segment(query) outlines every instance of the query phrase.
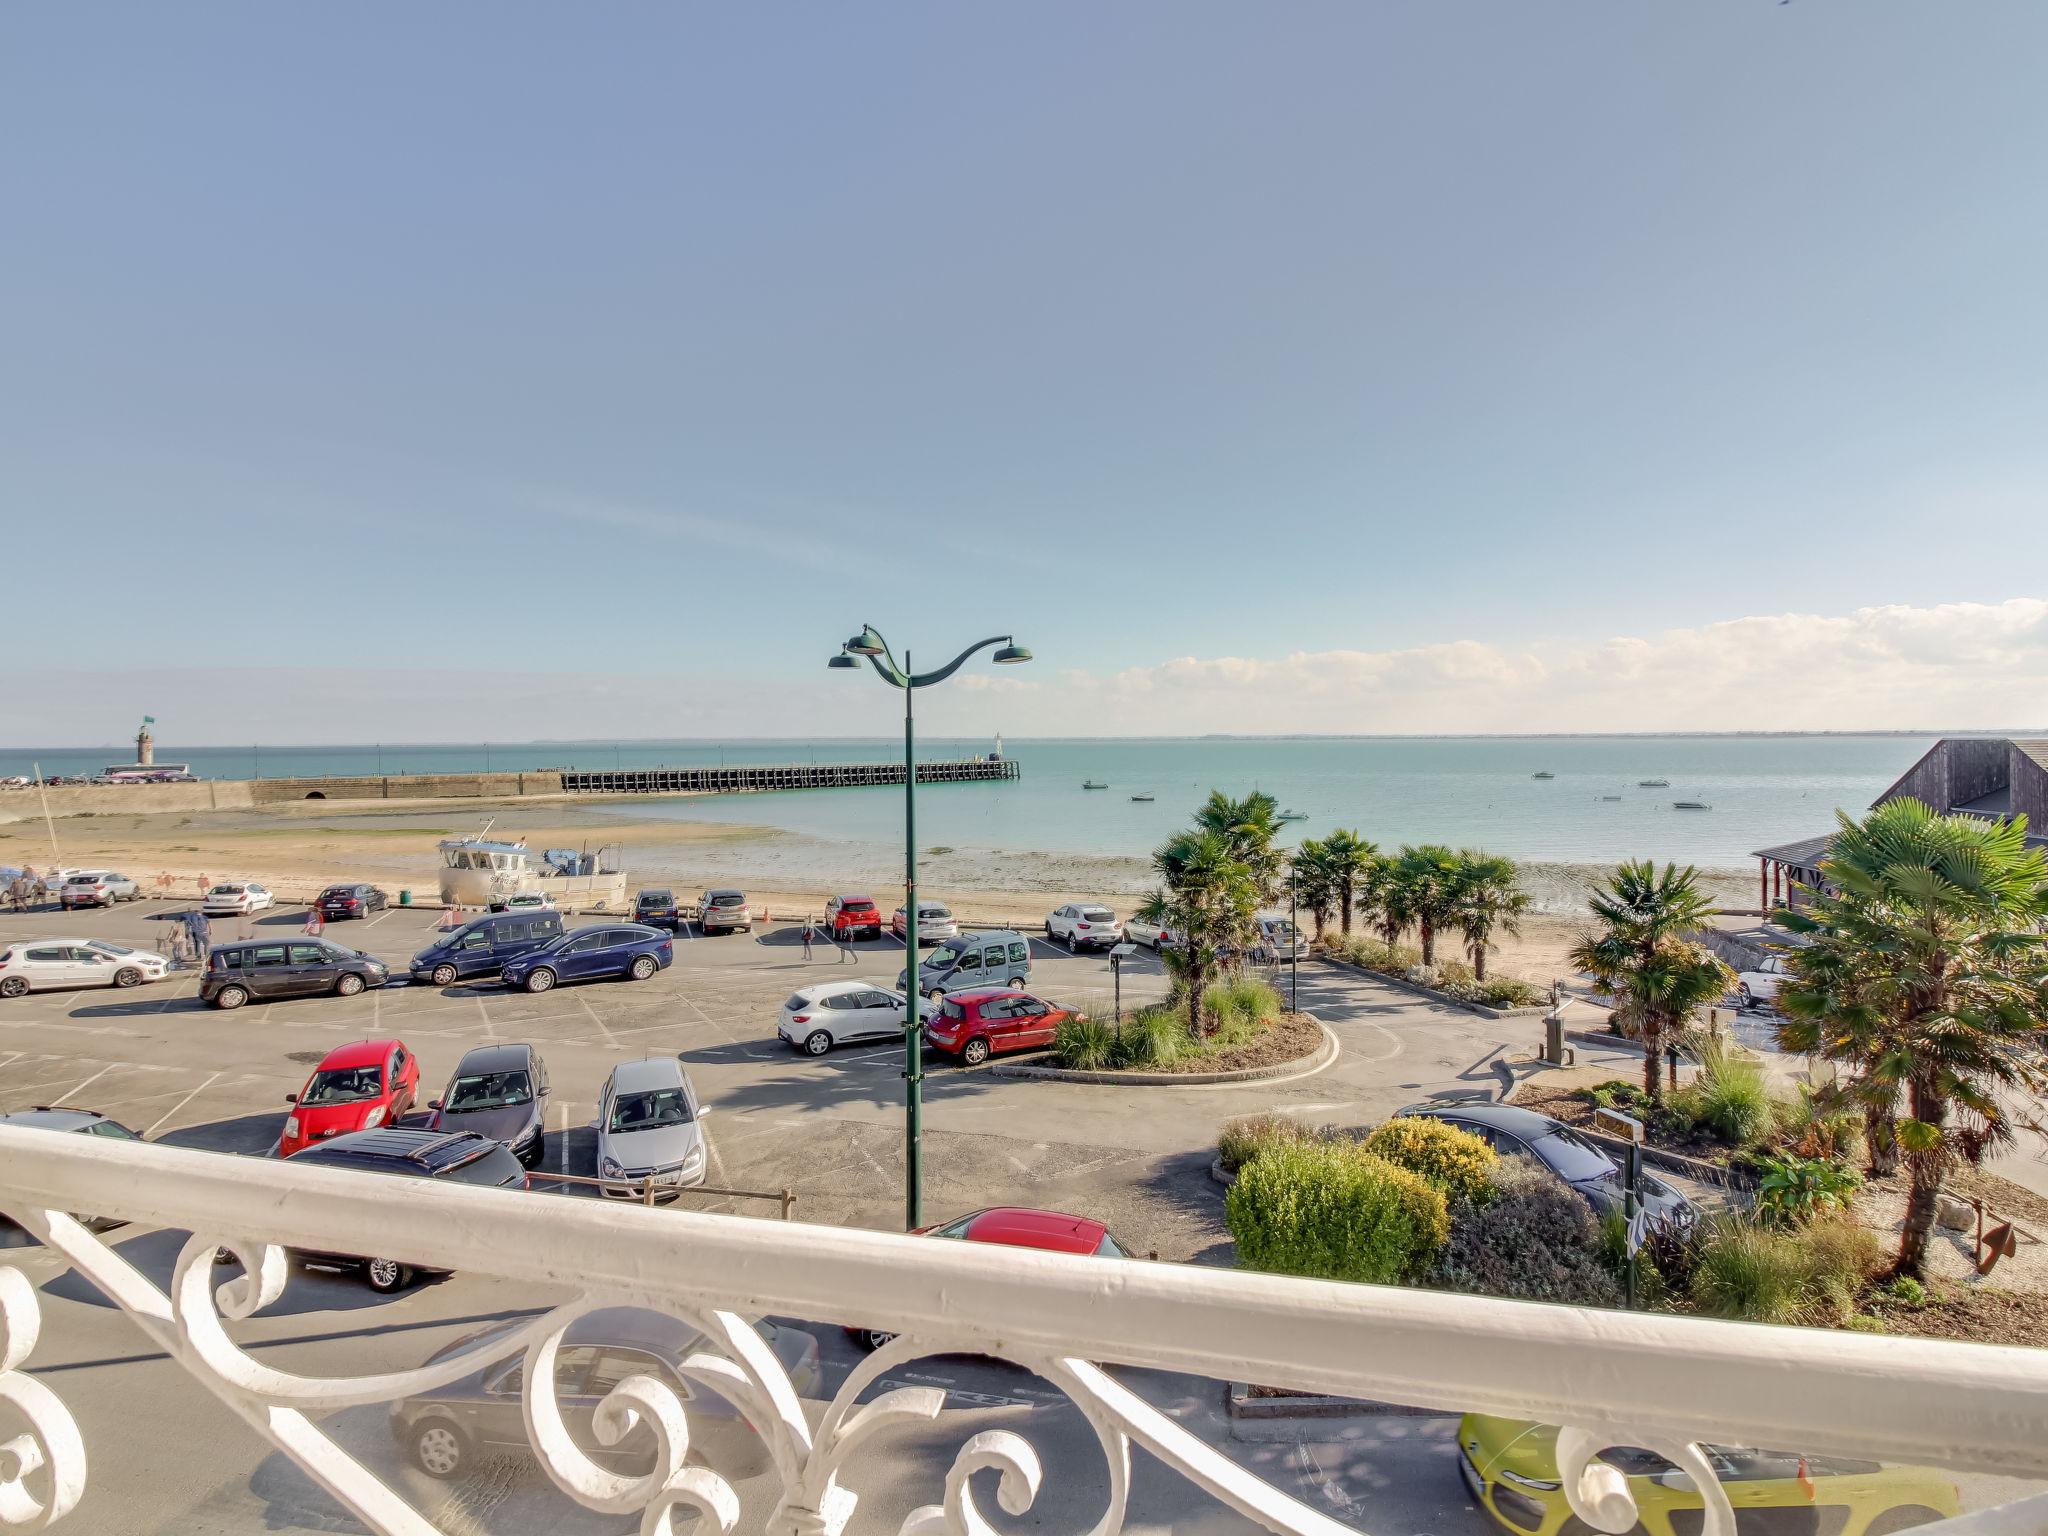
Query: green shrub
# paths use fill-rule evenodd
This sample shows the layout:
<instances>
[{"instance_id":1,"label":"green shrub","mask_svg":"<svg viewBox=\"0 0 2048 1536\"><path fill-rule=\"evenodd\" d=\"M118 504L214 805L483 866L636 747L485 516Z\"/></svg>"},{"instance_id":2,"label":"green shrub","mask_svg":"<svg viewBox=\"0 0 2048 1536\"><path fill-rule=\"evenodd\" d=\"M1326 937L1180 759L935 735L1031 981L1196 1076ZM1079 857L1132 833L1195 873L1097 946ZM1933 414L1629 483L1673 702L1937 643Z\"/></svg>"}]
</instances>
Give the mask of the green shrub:
<instances>
[{"instance_id":1,"label":"green shrub","mask_svg":"<svg viewBox=\"0 0 2048 1536\"><path fill-rule=\"evenodd\" d=\"M1442 1191L1448 1201L1484 1205L1494 1197L1495 1186L1491 1176L1499 1159L1498 1153L1479 1137L1440 1120L1413 1117L1391 1119L1372 1131L1364 1141L1366 1150L1418 1175Z\"/></svg>"},{"instance_id":2,"label":"green shrub","mask_svg":"<svg viewBox=\"0 0 2048 1536\"><path fill-rule=\"evenodd\" d=\"M1673 1106L1692 1123L1730 1146L1748 1146L1766 1137L1774 1124L1775 1110L1762 1065L1756 1059L1716 1041L1704 1041L1696 1050L1699 1072L1695 1080L1673 1098Z\"/></svg>"},{"instance_id":3,"label":"green shrub","mask_svg":"<svg viewBox=\"0 0 2048 1536\"><path fill-rule=\"evenodd\" d=\"M1492 1169L1490 1194L1484 1205L1462 1200L1451 1207L1451 1236L1427 1278L1432 1285L1475 1294L1585 1305L1613 1305L1621 1299L1617 1282L1601 1258L1599 1225L1583 1199L1549 1173L1526 1159L1505 1159Z\"/></svg>"},{"instance_id":4,"label":"green shrub","mask_svg":"<svg viewBox=\"0 0 2048 1536\"><path fill-rule=\"evenodd\" d=\"M1887 1299L1895 1304L1916 1309L1926 1305L1928 1294L1923 1282L1911 1276L1901 1275L1891 1280L1883 1289Z\"/></svg>"},{"instance_id":5,"label":"green shrub","mask_svg":"<svg viewBox=\"0 0 2048 1536\"><path fill-rule=\"evenodd\" d=\"M1281 1115L1264 1114L1227 1121L1221 1128L1218 1139L1219 1159L1225 1170L1235 1172L1273 1145L1290 1144L1311 1138L1312 1134L1295 1121Z\"/></svg>"},{"instance_id":6,"label":"green shrub","mask_svg":"<svg viewBox=\"0 0 2048 1536\"><path fill-rule=\"evenodd\" d=\"M1124 1022L1122 1033L1124 1063L1136 1067L1162 1067L1170 1065L1192 1048L1185 1014L1169 1006L1155 1006L1140 1011Z\"/></svg>"},{"instance_id":7,"label":"green shrub","mask_svg":"<svg viewBox=\"0 0 2048 1536\"><path fill-rule=\"evenodd\" d=\"M1352 964L1394 975L1402 975L1422 962L1419 949L1404 945L1390 945L1376 938L1355 936L1347 941L1330 935L1325 941L1326 952Z\"/></svg>"},{"instance_id":8,"label":"green shrub","mask_svg":"<svg viewBox=\"0 0 2048 1536\"><path fill-rule=\"evenodd\" d=\"M1492 1007L1509 1008L1526 1006L1546 1001L1548 996L1542 989L1520 978L1514 977L1491 977L1477 984L1475 1000Z\"/></svg>"},{"instance_id":9,"label":"green shrub","mask_svg":"<svg viewBox=\"0 0 2048 1536\"><path fill-rule=\"evenodd\" d=\"M1272 986L1252 978L1242 978L1220 983L1206 989L1203 996L1203 1011L1214 1033L1231 1041L1248 1038L1265 1025L1279 1018L1283 1010L1281 996Z\"/></svg>"},{"instance_id":10,"label":"green shrub","mask_svg":"<svg viewBox=\"0 0 2048 1536\"><path fill-rule=\"evenodd\" d=\"M1875 1334L1882 1334L1888 1332L1881 1318L1868 1314L1858 1314L1848 1318L1843 1326L1850 1331Z\"/></svg>"},{"instance_id":11,"label":"green shrub","mask_svg":"<svg viewBox=\"0 0 2048 1536\"><path fill-rule=\"evenodd\" d=\"M1060 1065L1070 1069L1088 1071L1102 1070L1114 1066L1118 1054L1116 1033L1111 1024L1086 1016L1072 1016L1061 1022L1056 1031L1053 1050Z\"/></svg>"},{"instance_id":12,"label":"green shrub","mask_svg":"<svg viewBox=\"0 0 2048 1536\"><path fill-rule=\"evenodd\" d=\"M1347 1141L1317 1141L1272 1146L1244 1166L1226 1198L1226 1219L1244 1267L1271 1272L1370 1283L1396 1283L1420 1273L1434 1258L1450 1234L1444 1195L1421 1178Z\"/></svg>"},{"instance_id":13,"label":"green shrub","mask_svg":"<svg viewBox=\"0 0 2048 1536\"><path fill-rule=\"evenodd\" d=\"M1778 1117L1783 1134L1795 1153L1803 1157L1841 1160L1854 1155L1862 1140L1862 1114L1832 1101L1809 1085L1800 1083L1795 1099L1777 1101Z\"/></svg>"},{"instance_id":14,"label":"green shrub","mask_svg":"<svg viewBox=\"0 0 2048 1536\"><path fill-rule=\"evenodd\" d=\"M1862 1180L1842 1165L1823 1159L1765 1154L1754 1159L1757 1176L1756 1207L1759 1217L1768 1223L1783 1226L1797 1225L1820 1213L1845 1208Z\"/></svg>"},{"instance_id":15,"label":"green shrub","mask_svg":"<svg viewBox=\"0 0 2048 1536\"><path fill-rule=\"evenodd\" d=\"M1882 1260L1875 1234L1844 1216L1827 1214L1791 1231L1775 1231L1751 1220L1728 1216L1717 1222L1700 1243L1690 1289L1696 1307L1712 1315L1764 1322L1811 1322L1838 1325L1855 1312L1857 1299Z\"/></svg>"},{"instance_id":16,"label":"green shrub","mask_svg":"<svg viewBox=\"0 0 2048 1536\"><path fill-rule=\"evenodd\" d=\"M1616 1079L1598 1084L1590 1088L1576 1090L1573 1096L1598 1107L1632 1113L1649 1104L1648 1096L1639 1083Z\"/></svg>"}]
</instances>

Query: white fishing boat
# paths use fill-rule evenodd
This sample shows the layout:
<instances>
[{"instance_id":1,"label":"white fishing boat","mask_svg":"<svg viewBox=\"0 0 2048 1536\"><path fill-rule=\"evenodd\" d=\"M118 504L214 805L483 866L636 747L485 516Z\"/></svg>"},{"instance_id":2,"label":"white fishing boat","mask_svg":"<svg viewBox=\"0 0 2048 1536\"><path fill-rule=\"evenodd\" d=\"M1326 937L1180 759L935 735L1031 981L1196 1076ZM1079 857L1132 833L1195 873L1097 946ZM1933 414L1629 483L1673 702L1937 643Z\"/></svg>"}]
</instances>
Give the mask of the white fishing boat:
<instances>
[{"instance_id":1,"label":"white fishing boat","mask_svg":"<svg viewBox=\"0 0 2048 1536\"><path fill-rule=\"evenodd\" d=\"M542 897L562 911L627 911L626 876L619 847L608 844L596 850L549 849L537 854L521 840L505 841L489 839L489 823L477 835L441 840L440 899L445 903L480 908L521 897Z\"/></svg>"}]
</instances>

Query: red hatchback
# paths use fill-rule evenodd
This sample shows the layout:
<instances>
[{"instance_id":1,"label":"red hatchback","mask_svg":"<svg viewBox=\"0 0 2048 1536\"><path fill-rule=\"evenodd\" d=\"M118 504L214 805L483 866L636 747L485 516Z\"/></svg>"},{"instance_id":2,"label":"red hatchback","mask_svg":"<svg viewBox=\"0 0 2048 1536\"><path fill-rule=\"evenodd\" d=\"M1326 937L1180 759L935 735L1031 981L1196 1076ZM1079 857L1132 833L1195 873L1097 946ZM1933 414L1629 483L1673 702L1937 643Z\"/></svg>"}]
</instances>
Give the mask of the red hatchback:
<instances>
[{"instance_id":1,"label":"red hatchback","mask_svg":"<svg viewBox=\"0 0 2048 1536\"><path fill-rule=\"evenodd\" d=\"M878 939L881 935L883 919L873 899L863 895L837 895L828 900L827 909L832 936L836 940L858 939L863 936Z\"/></svg>"},{"instance_id":2,"label":"red hatchback","mask_svg":"<svg viewBox=\"0 0 2048 1536\"><path fill-rule=\"evenodd\" d=\"M296 1107L285 1121L277 1153L286 1157L308 1146L336 1136L396 1123L416 1102L419 1077L417 1061L400 1040L359 1041L328 1052L300 1092L286 1097Z\"/></svg>"},{"instance_id":3,"label":"red hatchback","mask_svg":"<svg viewBox=\"0 0 2048 1536\"><path fill-rule=\"evenodd\" d=\"M966 1065L979 1065L995 1053L1051 1046L1060 1023L1080 1015L1022 991L1009 988L971 989L946 996L937 1015L926 1021L925 1040L936 1049L958 1056Z\"/></svg>"},{"instance_id":4,"label":"red hatchback","mask_svg":"<svg viewBox=\"0 0 2048 1536\"><path fill-rule=\"evenodd\" d=\"M1133 1255L1108 1234L1105 1223L1089 1218L1026 1208L998 1207L974 1212L942 1226L919 1229L919 1235L994 1244L1084 1256L1130 1259ZM846 1331L867 1349L877 1348L894 1337L892 1333L848 1326Z\"/></svg>"}]
</instances>

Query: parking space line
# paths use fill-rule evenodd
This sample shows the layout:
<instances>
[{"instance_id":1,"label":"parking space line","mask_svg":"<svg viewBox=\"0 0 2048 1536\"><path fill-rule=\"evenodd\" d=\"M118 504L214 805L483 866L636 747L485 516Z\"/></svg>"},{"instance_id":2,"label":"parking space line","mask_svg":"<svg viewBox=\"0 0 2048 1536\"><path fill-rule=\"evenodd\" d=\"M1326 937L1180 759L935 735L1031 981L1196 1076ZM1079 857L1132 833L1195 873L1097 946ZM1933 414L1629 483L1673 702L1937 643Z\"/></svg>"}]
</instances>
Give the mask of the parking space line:
<instances>
[{"instance_id":1,"label":"parking space line","mask_svg":"<svg viewBox=\"0 0 2048 1536\"><path fill-rule=\"evenodd\" d=\"M216 1080L222 1075L217 1070L197 1087L193 1089L168 1111L140 1134L146 1140Z\"/></svg>"},{"instance_id":2,"label":"parking space line","mask_svg":"<svg viewBox=\"0 0 2048 1536\"><path fill-rule=\"evenodd\" d=\"M0 1060L0 1068L3 1068L19 1058L23 1053L18 1051L8 1053L4 1060Z\"/></svg>"},{"instance_id":3,"label":"parking space line","mask_svg":"<svg viewBox=\"0 0 2048 1536\"><path fill-rule=\"evenodd\" d=\"M393 909L387 906L380 912L378 916L367 921L364 925L365 928L375 925L388 917Z\"/></svg>"},{"instance_id":4,"label":"parking space line","mask_svg":"<svg viewBox=\"0 0 2048 1536\"><path fill-rule=\"evenodd\" d=\"M491 1042L496 1043L498 1037L482 998L477 996L474 1000L487 1037Z\"/></svg>"},{"instance_id":5,"label":"parking space line","mask_svg":"<svg viewBox=\"0 0 2048 1536\"><path fill-rule=\"evenodd\" d=\"M93 1082L107 1073L114 1070L119 1063L109 1063L70 1090L57 1096L60 1100L72 1098Z\"/></svg>"},{"instance_id":6,"label":"parking space line","mask_svg":"<svg viewBox=\"0 0 2048 1536\"><path fill-rule=\"evenodd\" d=\"M576 1001L581 1007L583 1011L605 1036L607 1043L617 1045L612 1032L597 1013L580 993L573 994Z\"/></svg>"}]
</instances>

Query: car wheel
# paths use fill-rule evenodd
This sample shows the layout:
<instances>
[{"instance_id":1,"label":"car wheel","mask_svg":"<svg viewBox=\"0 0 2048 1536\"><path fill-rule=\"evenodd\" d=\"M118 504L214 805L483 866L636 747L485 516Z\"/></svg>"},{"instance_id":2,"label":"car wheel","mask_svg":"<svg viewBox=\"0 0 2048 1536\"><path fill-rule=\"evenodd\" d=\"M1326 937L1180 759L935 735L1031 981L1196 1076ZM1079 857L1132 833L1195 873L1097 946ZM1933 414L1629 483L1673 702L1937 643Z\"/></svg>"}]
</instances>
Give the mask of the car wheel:
<instances>
[{"instance_id":1,"label":"car wheel","mask_svg":"<svg viewBox=\"0 0 2048 1536\"><path fill-rule=\"evenodd\" d=\"M1079 949L1079 942L1075 933L1070 931L1067 937L1067 946L1070 954L1077 954Z\"/></svg>"},{"instance_id":2,"label":"car wheel","mask_svg":"<svg viewBox=\"0 0 2048 1536\"><path fill-rule=\"evenodd\" d=\"M1929 1524L1942 1518L1937 1511L1923 1506L1905 1505L1885 1510L1875 1517L1865 1529L1865 1536L1893 1536Z\"/></svg>"},{"instance_id":3,"label":"car wheel","mask_svg":"<svg viewBox=\"0 0 2048 1536\"><path fill-rule=\"evenodd\" d=\"M524 988L531 993L539 993L552 989L558 979L554 971L546 967L538 967L527 975Z\"/></svg>"},{"instance_id":4,"label":"car wheel","mask_svg":"<svg viewBox=\"0 0 2048 1536\"><path fill-rule=\"evenodd\" d=\"M113 981L114 986L123 988L132 987L140 983L143 979L141 971L134 967L123 967L114 974Z\"/></svg>"},{"instance_id":5,"label":"car wheel","mask_svg":"<svg viewBox=\"0 0 2048 1536\"><path fill-rule=\"evenodd\" d=\"M363 977L357 973L349 972L341 975L334 986L336 995L345 997L357 995L364 990L365 983Z\"/></svg>"},{"instance_id":6,"label":"car wheel","mask_svg":"<svg viewBox=\"0 0 2048 1536\"><path fill-rule=\"evenodd\" d=\"M1739 1004L1742 1009L1746 1010L1754 1008L1755 1000L1747 983L1740 983L1738 987Z\"/></svg>"},{"instance_id":7,"label":"car wheel","mask_svg":"<svg viewBox=\"0 0 2048 1536\"><path fill-rule=\"evenodd\" d=\"M832 1042L830 1035L825 1031L819 1030L813 1032L804 1039L803 1049L812 1056L822 1056L830 1049Z\"/></svg>"},{"instance_id":8,"label":"car wheel","mask_svg":"<svg viewBox=\"0 0 2048 1536\"><path fill-rule=\"evenodd\" d=\"M656 961L650 956L643 955L636 958L631 964L629 973L634 980L643 981L653 976L658 967Z\"/></svg>"},{"instance_id":9,"label":"car wheel","mask_svg":"<svg viewBox=\"0 0 2048 1536\"><path fill-rule=\"evenodd\" d=\"M239 1008L248 1001L249 995L244 987L237 985L230 985L221 989L214 998L214 1003L217 1008L228 1010Z\"/></svg>"},{"instance_id":10,"label":"car wheel","mask_svg":"<svg viewBox=\"0 0 2048 1536\"><path fill-rule=\"evenodd\" d=\"M453 1478L464 1470L471 1456L471 1446L467 1435L451 1421L443 1418L428 1418L413 1427L410 1450L415 1465L429 1476L442 1480Z\"/></svg>"},{"instance_id":11,"label":"car wheel","mask_svg":"<svg viewBox=\"0 0 2048 1536\"><path fill-rule=\"evenodd\" d=\"M945 995L944 988L939 985L933 985L926 994L927 998L932 1004L937 1005L942 1003Z\"/></svg>"},{"instance_id":12,"label":"car wheel","mask_svg":"<svg viewBox=\"0 0 2048 1536\"><path fill-rule=\"evenodd\" d=\"M853 1332L854 1339L863 1348L871 1352L880 1348L894 1340L896 1334L882 1330L860 1329Z\"/></svg>"},{"instance_id":13,"label":"car wheel","mask_svg":"<svg viewBox=\"0 0 2048 1536\"><path fill-rule=\"evenodd\" d=\"M440 964L431 971L431 981L434 986L445 987L454 984L458 977L457 969L451 964Z\"/></svg>"},{"instance_id":14,"label":"car wheel","mask_svg":"<svg viewBox=\"0 0 2048 1536\"><path fill-rule=\"evenodd\" d=\"M0 997L12 998L24 995L30 988L25 978L17 976L0 979Z\"/></svg>"},{"instance_id":15,"label":"car wheel","mask_svg":"<svg viewBox=\"0 0 2048 1536\"><path fill-rule=\"evenodd\" d=\"M383 1258L373 1258L366 1262L365 1273L367 1282L371 1289L380 1294L392 1294L404 1288L412 1278L412 1273L407 1267L397 1261Z\"/></svg>"},{"instance_id":16,"label":"car wheel","mask_svg":"<svg viewBox=\"0 0 2048 1536\"><path fill-rule=\"evenodd\" d=\"M1052 923L1048 920L1045 925L1045 939L1049 944L1054 938Z\"/></svg>"},{"instance_id":17,"label":"car wheel","mask_svg":"<svg viewBox=\"0 0 2048 1536\"><path fill-rule=\"evenodd\" d=\"M968 1066L978 1066L986 1062L990 1053L989 1043L982 1037L975 1037L967 1042L962 1051L962 1059Z\"/></svg>"},{"instance_id":18,"label":"car wheel","mask_svg":"<svg viewBox=\"0 0 2048 1536\"><path fill-rule=\"evenodd\" d=\"M1026 978L1022 976L1013 976L1008 979L1007 985L1012 988L1020 989L1024 987L1026 983Z\"/></svg>"}]
</instances>

